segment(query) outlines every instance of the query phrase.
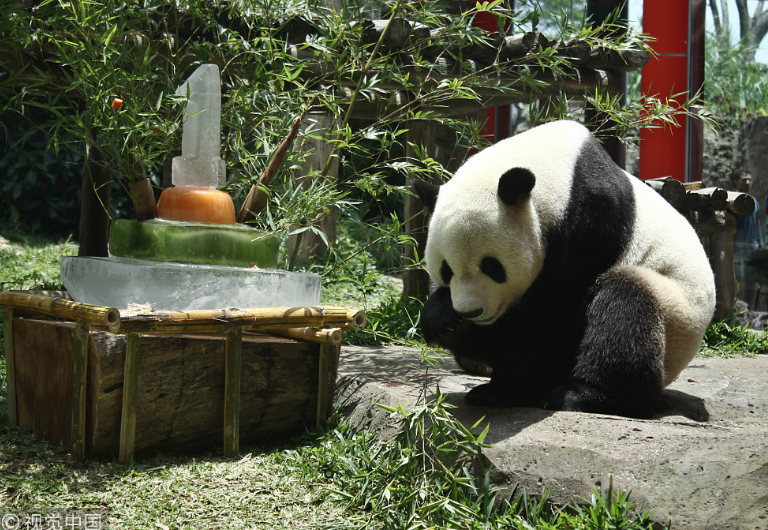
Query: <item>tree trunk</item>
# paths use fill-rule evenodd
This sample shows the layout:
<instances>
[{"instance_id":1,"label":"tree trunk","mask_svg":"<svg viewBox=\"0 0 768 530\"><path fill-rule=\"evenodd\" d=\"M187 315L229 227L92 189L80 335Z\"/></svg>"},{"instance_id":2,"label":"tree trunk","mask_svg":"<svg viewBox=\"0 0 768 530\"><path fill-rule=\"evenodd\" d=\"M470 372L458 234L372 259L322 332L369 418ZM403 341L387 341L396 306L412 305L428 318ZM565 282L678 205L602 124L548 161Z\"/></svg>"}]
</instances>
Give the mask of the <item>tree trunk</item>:
<instances>
[{"instance_id":1,"label":"tree trunk","mask_svg":"<svg viewBox=\"0 0 768 530\"><path fill-rule=\"evenodd\" d=\"M111 189L112 185L112 170L110 162L99 148L95 146L91 146L85 160L82 177L81 214L80 221L79 256L89 256L104 257L108 256L108 240L109 234Z\"/></svg>"}]
</instances>

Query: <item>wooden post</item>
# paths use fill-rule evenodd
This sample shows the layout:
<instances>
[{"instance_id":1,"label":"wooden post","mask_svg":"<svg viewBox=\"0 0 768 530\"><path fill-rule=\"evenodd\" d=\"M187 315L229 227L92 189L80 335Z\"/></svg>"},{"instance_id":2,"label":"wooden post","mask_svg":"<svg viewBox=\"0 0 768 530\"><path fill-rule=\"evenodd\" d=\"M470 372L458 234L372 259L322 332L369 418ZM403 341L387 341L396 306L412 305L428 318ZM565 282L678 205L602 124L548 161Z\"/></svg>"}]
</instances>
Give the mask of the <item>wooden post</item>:
<instances>
[{"instance_id":1,"label":"wooden post","mask_svg":"<svg viewBox=\"0 0 768 530\"><path fill-rule=\"evenodd\" d=\"M136 422L136 404L138 385L138 370L140 337L138 333L128 333L126 337L126 352L123 379L124 377L121 423L119 455L119 461L126 464L133 461L135 444Z\"/></svg>"},{"instance_id":2,"label":"wooden post","mask_svg":"<svg viewBox=\"0 0 768 530\"><path fill-rule=\"evenodd\" d=\"M225 364L225 394L224 417L224 440L223 453L225 457L236 457L239 453L240 400L242 343L242 328L238 327L228 331L226 341Z\"/></svg>"},{"instance_id":3,"label":"wooden post","mask_svg":"<svg viewBox=\"0 0 768 530\"><path fill-rule=\"evenodd\" d=\"M710 236L711 264L715 277L717 296L716 300L715 317L718 321L728 317L736 295L733 239L736 229L735 219L732 213L726 212L715 212L710 222L716 225L718 229L712 231Z\"/></svg>"},{"instance_id":4,"label":"wooden post","mask_svg":"<svg viewBox=\"0 0 768 530\"><path fill-rule=\"evenodd\" d=\"M3 313L4 338L5 346L6 372L7 398L9 421L10 426L18 426L18 421L16 401L15 376L13 333L13 309L9 308L4 308Z\"/></svg>"},{"instance_id":5,"label":"wooden post","mask_svg":"<svg viewBox=\"0 0 768 530\"><path fill-rule=\"evenodd\" d=\"M79 462L85 459L86 401L87 366L89 345L89 324L82 320L77 320L75 328L74 347L73 375L72 410L71 435L71 453L73 458Z\"/></svg>"}]
</instances>

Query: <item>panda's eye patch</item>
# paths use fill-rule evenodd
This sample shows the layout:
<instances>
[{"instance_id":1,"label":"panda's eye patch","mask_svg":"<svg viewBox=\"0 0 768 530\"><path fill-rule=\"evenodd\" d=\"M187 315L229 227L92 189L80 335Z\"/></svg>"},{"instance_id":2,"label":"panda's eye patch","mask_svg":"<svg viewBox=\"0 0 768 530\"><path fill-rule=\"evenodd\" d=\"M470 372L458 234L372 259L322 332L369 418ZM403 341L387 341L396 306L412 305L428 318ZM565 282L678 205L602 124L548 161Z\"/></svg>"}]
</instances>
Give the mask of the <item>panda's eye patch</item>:
<instances>
[{"instance_id":1,"label":"panda's eye patch","mask_svg":"<svg viewBox=\"0 0 768 530\"><path fill-rule=\"evenodd\" d=\"M495 282L500 284L506 282L506 273L504 268L498 259L487 256L483 258L480 267L481 271L489 277Z\"/></svg>"},{"instance_id":2,"label":"panda's eye patch","mask_svg":"<svg viewBox=\"0 0 768 530\"><path fill-rule=\"evenodd\" d=\"M440 274L444 283L446 284L450 283L452 277L454 273L450 267L447 263L447 261L443 260L440 271Z\"/></svg>"}]
</instances>

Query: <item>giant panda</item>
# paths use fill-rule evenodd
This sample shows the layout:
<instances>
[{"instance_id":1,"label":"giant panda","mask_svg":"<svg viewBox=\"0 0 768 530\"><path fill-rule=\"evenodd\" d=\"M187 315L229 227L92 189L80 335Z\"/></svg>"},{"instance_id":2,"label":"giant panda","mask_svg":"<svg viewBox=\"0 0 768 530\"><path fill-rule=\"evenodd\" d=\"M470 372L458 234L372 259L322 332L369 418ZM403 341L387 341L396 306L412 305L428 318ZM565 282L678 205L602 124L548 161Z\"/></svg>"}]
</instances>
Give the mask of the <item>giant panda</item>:
<instances>
[{"instance_id":1,"label":"giant panda","mask_svg":"<svg viewBox=\"0 0 768 530\"><path fill-rule=\"evenodd\" d=\"M575 121L558 121L541 125L484 149L467 160L449 181L439 187L414 178L412 185L431 215L424 255L427 269L436 286L420 312L420 327L427 343L451 351L461 366L492 374L490 382L473 388L465 398L472 406L523 406L651 418L661 404L662 389L673 381L696 354L715 309L715 284L709 261L691 224L651 188L616 165L588 129Z\"/></svg>"}]
</instances>

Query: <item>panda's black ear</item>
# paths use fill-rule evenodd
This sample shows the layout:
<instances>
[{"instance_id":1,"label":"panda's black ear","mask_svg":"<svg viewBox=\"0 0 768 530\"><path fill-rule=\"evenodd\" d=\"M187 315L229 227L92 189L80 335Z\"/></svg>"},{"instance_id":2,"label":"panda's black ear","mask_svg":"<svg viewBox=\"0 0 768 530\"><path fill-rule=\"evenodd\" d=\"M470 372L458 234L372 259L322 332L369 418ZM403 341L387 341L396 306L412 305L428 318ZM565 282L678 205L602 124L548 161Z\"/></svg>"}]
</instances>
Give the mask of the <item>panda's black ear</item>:
<instances>
[{"instance_id":1,"label":"panda's black ear","mask_svg":"<svg viewBox=\"0 0 768 530\"><path fill-rule=\"evenodd\" d=\"M515 167L502 174L499 180L498 187L498 194L500 199L507 205L513 205L529 198L531 191L535 184L535 176L531 171L525 168Z\"/></svg>"},{"instance_id":2,"label":"panda's black ear","mask_svg":"<svg viewBox=\"0 0 768 530\"><path fill-rule=\"evenodd\" d=\"M419 179L414 178L410 180L412 187L423 204L430 212L434 211L436 201L440 186L423 181Z\"/></svg>"}]
</instances>

